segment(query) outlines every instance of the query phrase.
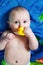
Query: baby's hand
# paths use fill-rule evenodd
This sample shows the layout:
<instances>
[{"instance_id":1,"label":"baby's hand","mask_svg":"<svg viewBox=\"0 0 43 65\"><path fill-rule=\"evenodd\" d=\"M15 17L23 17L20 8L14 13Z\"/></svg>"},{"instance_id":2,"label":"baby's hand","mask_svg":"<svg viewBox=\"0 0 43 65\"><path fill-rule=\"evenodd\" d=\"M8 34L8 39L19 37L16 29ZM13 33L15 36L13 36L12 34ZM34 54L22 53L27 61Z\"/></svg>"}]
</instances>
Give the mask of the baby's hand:
<instances>
[{"instance_id":1,"label":"baby's hand","mask_svg":"<svg viewBox=\"0 0 43 65\"><path fill-rule=\"evenodd\" d=\"M7 41L14 38L16 36L14 34L8 31L4 32L2 35L2 39L5 39Z\"/></svg>"},{"instance_id":2,"label":"baby's hand","mask_svg":"<svg viewBox=\"0 0 43 65\"><path fill-rule=\"evenodd\" d=\"M9 40L14 39L15 35L13 33L9 33L8 32L7 37Z\"/></svg>"},{"instance_id":3,"label":"baby's hand","mask_svg":"<svg viewBox=\"0 0 43 65\"><path fill-rule=\"evenodd\" d=\"M25 33L27 37L31 35L32 35L32 31L30 27L26 28L25 27L24 33Z\"/></svg>"}]
</instances>

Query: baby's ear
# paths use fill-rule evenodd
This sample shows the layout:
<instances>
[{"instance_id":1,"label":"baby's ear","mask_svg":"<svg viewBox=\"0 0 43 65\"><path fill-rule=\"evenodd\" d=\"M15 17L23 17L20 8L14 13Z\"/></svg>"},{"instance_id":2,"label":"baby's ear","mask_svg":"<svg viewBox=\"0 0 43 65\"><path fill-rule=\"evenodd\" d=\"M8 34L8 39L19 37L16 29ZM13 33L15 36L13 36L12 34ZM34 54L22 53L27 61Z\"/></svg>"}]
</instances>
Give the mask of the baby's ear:
<instances>
[{"instance_id":1,"label":"baby's ear","mask_svg":"<svg viewBox=\"0 0 43 65\"><path fill-rule=\"evenodd\" d=\"M9 24L9 21L6 22Z\"/></svg>"},{"instance_id":2,"label":"baby's ear","mask_svg":"<svg viewBox=\"0 0 43 65\"><path fill-rule=\"evenodd\" d=\"M11 24L8 20L7 22L10 27Z\"/></svg>"},{"instance_id":3,"label":"baby's ear","mask_svg":"<svg viewBox=\"0 0 43 65\"><path fill-rule=\"evenodd\" d=\"M7 21L8 25L9 29L10 28L10 24L9 21Z\"/></svg>"}]
</instances>

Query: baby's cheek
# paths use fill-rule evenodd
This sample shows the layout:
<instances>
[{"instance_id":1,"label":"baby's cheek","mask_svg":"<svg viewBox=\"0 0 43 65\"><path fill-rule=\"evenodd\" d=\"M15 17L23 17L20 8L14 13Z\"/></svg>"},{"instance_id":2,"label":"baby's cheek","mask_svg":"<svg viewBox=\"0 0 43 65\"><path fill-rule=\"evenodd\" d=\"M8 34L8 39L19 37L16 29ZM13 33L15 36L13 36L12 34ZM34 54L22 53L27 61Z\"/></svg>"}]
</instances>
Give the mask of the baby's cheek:
<instances>
[{"instance_id":1,"label":"baby's cheek","mask_svg":"<svg viewBox=\"0 0 43 65\"><path fill-rule=\"evenodd\" d=\"M30 27L30 23L26 23L25 27L28 28L26 27Z\"/></svg>"},{"instance_id":2,"label":"baby's cheek","mask_svg":"<svg viewBox=\"0 0 43 65\"><path fill-rule=\"evenodd\" d=\"M28 25L30 25L30 21L29 20Z\"/></svg>"},{"instance_id":3,"label":"baby's cheek","mask_svg":"<svg viewBox=\"0 0 43 65\"><path fill-rule=\"evenodd\" d=\"M13 24L13 28L16 29L19 27L19 24Z\"/></svg>"}]
</instances>

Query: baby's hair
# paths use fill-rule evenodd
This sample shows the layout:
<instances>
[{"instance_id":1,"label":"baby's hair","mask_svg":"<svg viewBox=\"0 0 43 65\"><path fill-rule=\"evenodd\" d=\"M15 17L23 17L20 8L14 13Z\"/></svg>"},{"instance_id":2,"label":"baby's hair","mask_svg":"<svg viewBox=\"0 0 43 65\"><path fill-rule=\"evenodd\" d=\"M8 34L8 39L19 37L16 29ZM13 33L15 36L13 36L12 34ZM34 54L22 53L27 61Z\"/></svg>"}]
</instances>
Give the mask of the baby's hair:
<instances>
[{"instance_id":1,"label":"baby's hair","mask_svg":"<svg viewBox=\"0 0 43 65\"><path fill-rule=\"evenodd\" d=\"M26 8L22 7L16 7L12 9L9 14L13 11L17 11L22 10L20 11L24 10L27 10L28 11Z\"/></svg>"}]
</instances>

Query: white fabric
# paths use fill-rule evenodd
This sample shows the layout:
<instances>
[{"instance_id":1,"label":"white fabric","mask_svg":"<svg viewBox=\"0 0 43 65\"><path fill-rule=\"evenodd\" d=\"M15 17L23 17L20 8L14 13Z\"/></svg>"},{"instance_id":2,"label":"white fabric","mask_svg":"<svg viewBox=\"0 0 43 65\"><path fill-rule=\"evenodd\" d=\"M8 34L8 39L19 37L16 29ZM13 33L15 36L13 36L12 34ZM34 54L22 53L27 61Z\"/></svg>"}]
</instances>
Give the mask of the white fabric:
<instances>
[{"instance_id":1,"label":"white fabric","mask_svg":"<svg viewBox=\"0 0 43 65\"><path fill-rule=\"evenodd\" d=\"M29 65L30 65L30 61L26 64Z\"/></svg>"}]
</instances>

